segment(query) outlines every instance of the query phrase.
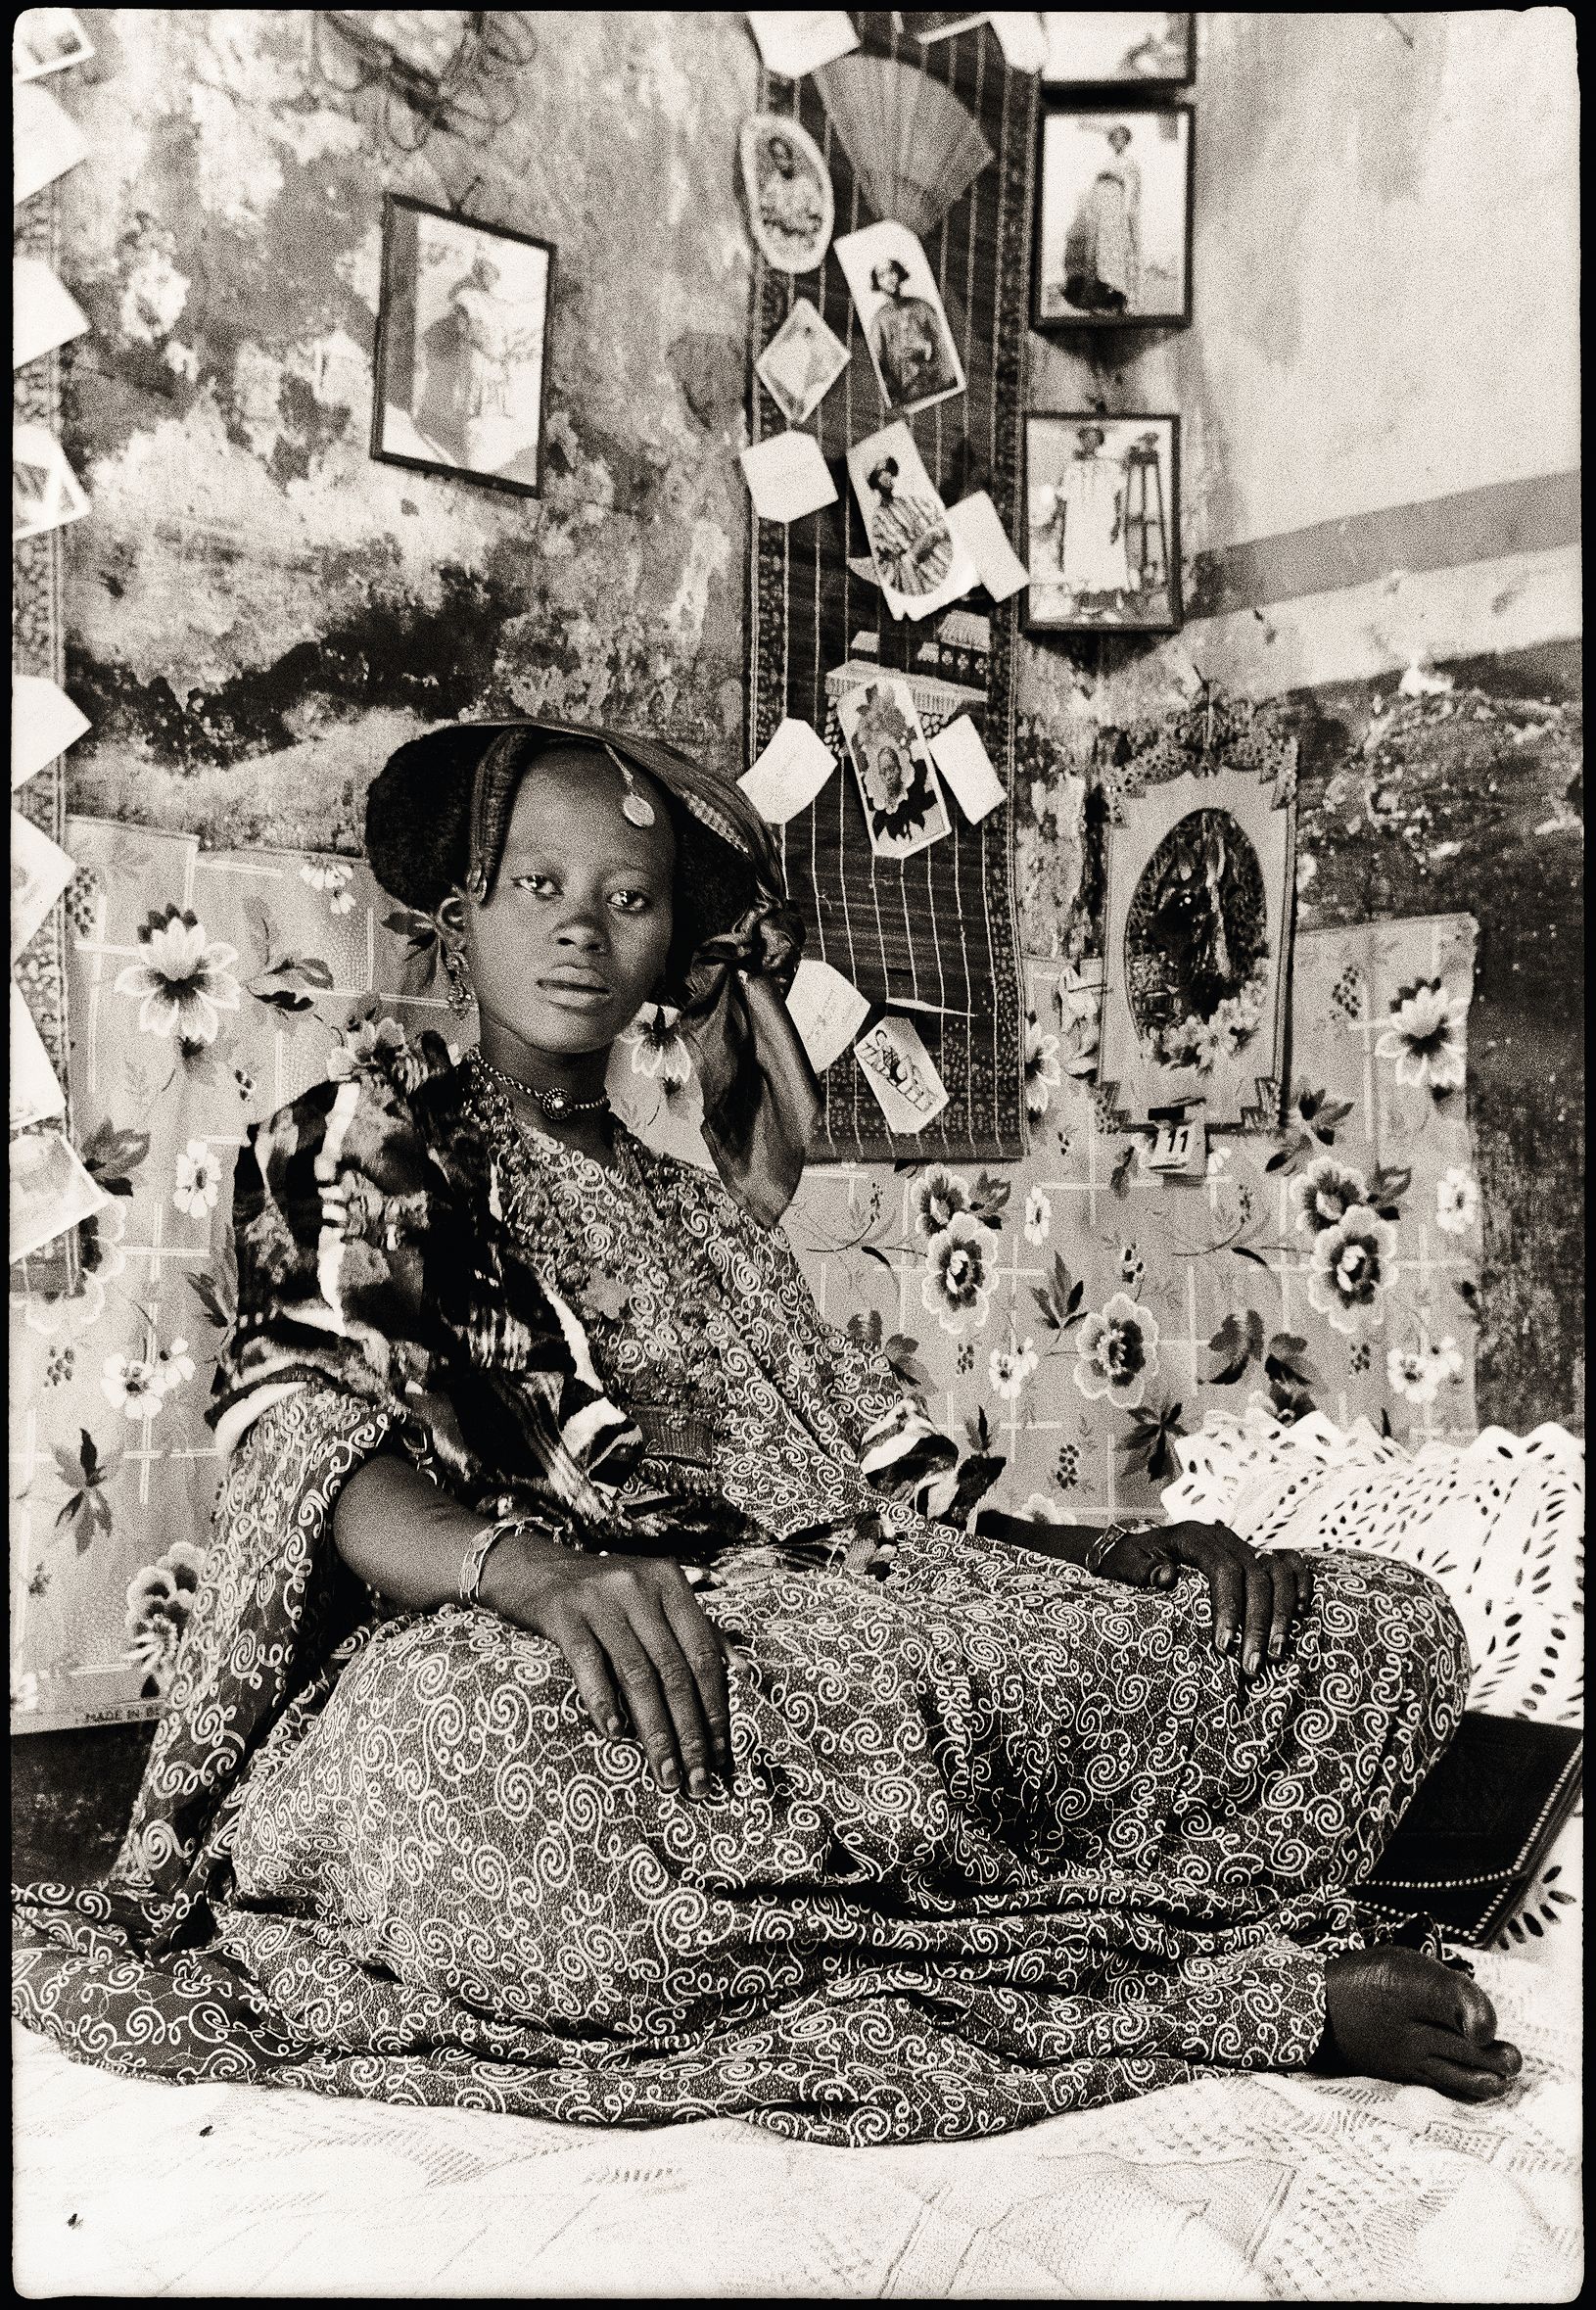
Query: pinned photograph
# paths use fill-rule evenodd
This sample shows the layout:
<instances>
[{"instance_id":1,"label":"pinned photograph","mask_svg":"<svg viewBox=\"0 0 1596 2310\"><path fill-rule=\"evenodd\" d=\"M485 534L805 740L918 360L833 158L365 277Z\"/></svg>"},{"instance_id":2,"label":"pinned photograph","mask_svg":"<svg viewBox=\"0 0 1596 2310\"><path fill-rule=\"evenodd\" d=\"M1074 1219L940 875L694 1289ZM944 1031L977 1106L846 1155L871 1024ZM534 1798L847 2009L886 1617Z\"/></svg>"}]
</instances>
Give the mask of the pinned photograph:
<instances>
[{"instance_id":1,"label":"pinned photograph","mask_svg":"<svg viewBox=\"0 0 1596 2310\"><path fill-rule=\"evenodd\" d=\"M844 271L885 404L893 413L907 415L965 391L965 376L934 275L919 240L903 223L886 219L837 240L834 253Z\"/></svg>"},{"instance_id":2,"label":"pinned photograph","mask_svg":"<svg viewBox=\"0 0 1596 2310\"><path fill-rule=\"evenodd\" d=\"M780 76L796 79L814 71L858 47L860 40L848 12L775 11L771 12L747 12L747 19L766 70Z\"/></svg>"},{"instance_id":3,"label":"pinned photograph","mask_svg":"<svg viewBox=\"0 0 1596 2310\"><path fill-rule=\"evenodd\" d=\"M1193 110L1187 105L1152 111L1055 110L1044 115L1038 174L1037 264L1033 321L1038 328L1114 324L1186 325L1191 316Z\"/></svg>"},{"instance_id":4,"label":"pinned photograph","mask_svg":"<svg viewBox=\"0 0 1596 2310\"><path fill-rule=\"evenodd\" d=\"M890 1014L882 1019L853 1047L892 1132L914 1134L923 1129L947 1106L949 1094L916 1028L908 1019Z\"/></svg>"},{"instance_id":5,"label":"pinned photograph","mask_svg":"<svg viewBox=\"0 0 1596 2310\"><path fill-rule=\"evenodd\" d=\"M1085 11L1041 13L1045 46L1042 74L1045 85L1063 87L1108 87L1120 85L1176 86L1191 84L1195 71L1194 17L1191 13Z\"/></svg>"},{"instance_id":6,"label":"pinned photograph","mask_svg":"<svg viewBox=\"0 0 1596 2310\"><path fill-rule=\"evenodd\" d=\"M72 118L45 87L22 82L14 86L13 113L14 208L30 199L85 159L88 148L85 138Z\"/></svg>"},{"instance_id":7,"label":"pinned photograph","mask_svg":"<svg viewBox=\"0 0 1596 2310\"><path fill-rule=\"evenodd\" d=\"M11 816L11 962L15 964L71 881L75 871L73 861L52 838L15 808Z\"/></svg>"},{"instance_id":8,"label":"pinned photograph","mask_svg":"<svg viewBox=\"0 0 1596 2310\"><path fill-rule=\"evenodd\" d=\"M1084 412L1071 415L1034 412L1025 418L1028 591L1026 630L1173 632L1181 623L1177 417L1145 415L1109 417Z\"/></svg>"},{"instance_id":9,"label":"pinned photograph","mask_svg":"<svg viewBox=\"0 0 1596 2310\"><path fill-rule=\"evenodd\" d=\"M849 363L847 349L810 301L799 298L755 363L756 373L790 424L801 424L809 417Z\"/></svg>"},{"instance_id":10,"label":"pinned photograph","mask_svg":"<svg viewBox=\"0 0 1596 2310\"><path fill-rule=\"evenodd\" d=\"M111 1202L111 1198L95 1181L59 1130L21 1131L9 1147L9 1262L27 1257Z\"/></svg>"},{"instance_id":11,"label":"pinned photograph","mask_svg":"<svg viewBox=\"0 0 1596 2310\"><path fill-rule=\"evenodd\" d=\"M886 675L844 691L837 700L837 716L858 780L872 850L877 857L900 860L914 856L950 832L952 822L912 693L905 683Z\"/></svg>"},{"instance_id":12,"label":"pinned photograph","mask_svg":"<svg viewBox=\"0 0 1596 2310\"><path fill-rule=\"evenodd\" d=\"M14 288L13 316L13 370L39 358L87 330L88 318L45 259L32 258L15 258L13 266Z\"/></svg>"},{"instance_id":13,"label":"pinned photograph","mask_svg":"<svg viewBox=\"0 0 1596 2310\"><path fill-rule=\"evenodd\" d=\"M476 481L522 495L540 495L546 369L546 342L553 252L547 243L425 206L405 196L389 195L385 209L381 305L378 325L371 455L378 460Z\"/></svg>"},{"instance_id":14,"label":"pinned photograph","mask_svg":"<svg viewBox=\"0 0 1596 2310\"><path fill-rule=\"evenodd\" d=\"M768 263L791 275L808 272L821 264L829 244L834 222L834 198L829 174L820 148L797 120L761 113L745 120L738 138L742 177L752 233Z\"/></svg>"},{"instance_id":15,"label":"pinned photograph","mask_svg":"<svg viewBox=\"0 0 1596 2310\"><path fill-rule=\"evenodd\" d=\"M42 425L30 423L14 426L13 487L13 542L39 536L83 516L89 509L89 500L54 436Z\"/></svg>"},{"instance_id":16,"label":"pinned photograph","mask_svg":"<svg viewBox=\"0 0 1596 2310\"><path fill-rule=\"evenodd\" d=\"M88 60L95 52L76 12L69 8L35 7L21 12L14 27L13 42L14 82L27 82Z\"/></svg>"},{"instance_id":17,"label":"pinned photograph","mask_svg":"<svg viewBox=\"0 0 1596 2310\"><path fill-rule=\"evenodd\" d=\"M920 619L958 599L978 581L974 561L953 532L943 500L933 485L907 425L897 422L865 439L848 451L849 472L864 521L874 572L893 616Z\"/></svg>"}]
</instances>

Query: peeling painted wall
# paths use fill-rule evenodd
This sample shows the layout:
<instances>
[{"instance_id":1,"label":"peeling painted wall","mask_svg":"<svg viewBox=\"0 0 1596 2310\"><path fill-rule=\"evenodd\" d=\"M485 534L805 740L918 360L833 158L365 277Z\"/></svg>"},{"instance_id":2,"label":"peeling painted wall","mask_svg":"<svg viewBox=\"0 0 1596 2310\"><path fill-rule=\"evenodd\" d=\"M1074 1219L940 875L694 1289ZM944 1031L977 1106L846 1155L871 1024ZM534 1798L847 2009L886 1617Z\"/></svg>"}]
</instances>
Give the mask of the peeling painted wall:
<instances>
[{"instance_id":1,"label":"peeling painted wall","mask_svg":"<svg viewBox=\"0 0 1596 2310\"><path fill-rule=\"evenodd\" d=\"M733 452L741 439L749 259L732 194L736 128L754 99L755 54L732 19L713 14L536 15L512 122L480 153L443 136L409 158L383 136L376 97L339 96L317 71L311 11L94 11L95 59L71 96L92 153L69 183L62 265L93 326L69 362L66 431L94 506L70 544L69 684L96 726L71 760L71 807L198 831L206 841L357 844L364 786L393 746L427 723L461 711L554 710L640 721L731 764L740 736L745 493ZM554 243L545 493L540 502L371 461L368 447L383 191L397 190Z\"/></svg>"}]
</instances>

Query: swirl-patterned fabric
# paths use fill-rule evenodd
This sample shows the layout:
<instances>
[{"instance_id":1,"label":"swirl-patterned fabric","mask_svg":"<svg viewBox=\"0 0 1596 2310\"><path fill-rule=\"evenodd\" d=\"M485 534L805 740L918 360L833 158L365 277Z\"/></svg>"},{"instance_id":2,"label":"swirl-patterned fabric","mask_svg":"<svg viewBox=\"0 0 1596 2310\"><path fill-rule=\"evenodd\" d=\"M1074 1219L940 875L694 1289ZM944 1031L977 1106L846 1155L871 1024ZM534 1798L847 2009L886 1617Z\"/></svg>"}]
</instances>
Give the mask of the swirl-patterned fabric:
<instances>
[{"instance_id":1,"label":"swirl-patterned fabric","mask_svg":"<svg viewBox=\"0 0 1596 2310\"><path fill-rule=\"evenodd\" d=\"M1213 1643L1205 1582L1189 1575L1168 1594L1124 1589L1067 1565L934 1525L865 1479L861 1448L895 1391L885 1363L821 1322L788 1253L745 1220L715 1181L632 1147L632 1186L540 1140L541 1211L527 1251L545 1287L582 1313L596 1373L619 1403L700 1372L693 1411L707 1453L687 1474L763 1536L720 1552L702 1596L744 1656L732 1678L734 1786L698 1805L657 1792L635 1748L599 1743L554 1646L476 1610L390 1616L347 1576L330 1536L340 1485L397 1429L398 1412L321 1384L272 1401L233 1456L192 1618L123 1852L105 1889L30 1888L18 1903L17 2011L76 2054L120 2071L185 2081L239 2078L395 2100L454 2102L602 2125L734 2115L812 2141L958 2140L1121 2098L1207 2072L1300 2067L1323 2034L1325 1958L1379 1932L1353 1893L1458 1720L1470 1667L1457 1618L1432 1580L1402 1563L1329 1554L1291 1652L1245 1688ZM816 1566L799 1534L873 1506L891 1549L868 1573Z\"/></svg>"}]
</instances>

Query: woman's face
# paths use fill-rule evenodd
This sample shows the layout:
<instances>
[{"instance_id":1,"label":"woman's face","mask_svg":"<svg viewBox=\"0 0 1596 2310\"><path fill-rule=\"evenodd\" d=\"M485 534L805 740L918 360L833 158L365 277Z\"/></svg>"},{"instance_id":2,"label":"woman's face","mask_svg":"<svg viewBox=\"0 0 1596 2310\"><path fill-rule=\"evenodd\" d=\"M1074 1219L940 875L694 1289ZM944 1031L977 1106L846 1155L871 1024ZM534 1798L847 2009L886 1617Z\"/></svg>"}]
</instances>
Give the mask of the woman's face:
<instances>
[{"instance_id":1,"label":"woman's face","mask_svg":"<svg viewBox=\"0 0 1596 2310\"><path fill-rule=\"evenodd\" d=\"M623 814L621 774L606 756L585 747L561 745L544 752L520 784L493 891L486 904L465 901L466 945L480 1012L535 1049L568 1057L608 1047L656 991L672 937L675 839L663 800L649 781L637 780L655 806L652 825L635 826Z\"/></svg>"}]
</instances>

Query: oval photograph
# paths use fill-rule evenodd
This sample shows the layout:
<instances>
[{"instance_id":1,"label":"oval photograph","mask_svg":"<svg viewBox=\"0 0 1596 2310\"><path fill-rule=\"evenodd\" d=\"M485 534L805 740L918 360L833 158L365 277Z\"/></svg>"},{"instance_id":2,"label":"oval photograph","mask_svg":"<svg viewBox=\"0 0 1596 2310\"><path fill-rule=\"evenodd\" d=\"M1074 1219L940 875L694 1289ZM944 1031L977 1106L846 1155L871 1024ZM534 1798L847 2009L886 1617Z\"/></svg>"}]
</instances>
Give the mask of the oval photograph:
<instances>
[{"instance_id":1,"label":"oval photograph","mask_svg":"<svg viewBox=\"0 0 1596 2310\"><path fill-rule=\"evenodd\" d=\"M1258 1031L1269 995L1271 968L1264 880L1256 850L1235 818L1223 810L1203 809L1187 815L1164 836L1140 877L1127 917L1124 961L1127 1001L1137 1032L1160 1064L1209 1072L1218 1059L1240 1053Z\"/></svg>"}]
</instances>

